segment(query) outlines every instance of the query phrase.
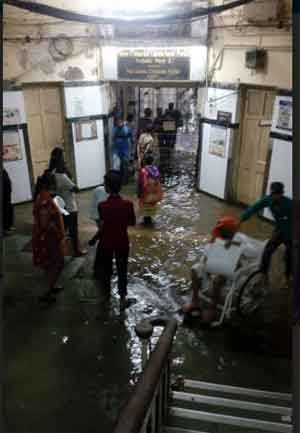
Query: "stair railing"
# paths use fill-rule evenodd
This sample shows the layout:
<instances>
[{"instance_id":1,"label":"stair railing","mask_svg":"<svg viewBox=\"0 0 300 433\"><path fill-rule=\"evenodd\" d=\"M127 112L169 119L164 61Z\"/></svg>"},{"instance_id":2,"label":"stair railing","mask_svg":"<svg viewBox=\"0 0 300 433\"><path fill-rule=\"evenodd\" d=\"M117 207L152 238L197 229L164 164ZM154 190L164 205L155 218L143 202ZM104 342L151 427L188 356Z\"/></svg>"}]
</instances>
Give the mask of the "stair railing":
<instances>
[{"instance_id":1,"label":"stair railing","mask_svg":"<svg viewBox=\"0 0 300 433\"><path fill-rule=\"evenodd\" d=\"M164 329L153 351L149 353L149 360L145 358L146 354L144 349L144 363L145 367L138 382L135 387L132 394L118 416L113 433L161 433L163 427L166 423L168 411L168 402L170 394L170 355L172 348L173 341L177 328L177 321L173 319L155 318L141 321L136 327L136 332L139 338L149 343L152 335L154 327L163 325Z\"/></svg>"}]
</instances>

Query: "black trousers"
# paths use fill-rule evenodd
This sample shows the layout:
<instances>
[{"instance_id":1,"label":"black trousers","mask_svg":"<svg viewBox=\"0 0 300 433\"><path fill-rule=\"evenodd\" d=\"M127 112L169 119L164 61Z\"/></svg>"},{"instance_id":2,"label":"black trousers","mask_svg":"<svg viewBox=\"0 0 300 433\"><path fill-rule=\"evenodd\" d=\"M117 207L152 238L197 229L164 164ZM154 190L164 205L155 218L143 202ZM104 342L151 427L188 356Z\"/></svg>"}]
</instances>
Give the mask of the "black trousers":
<instances>
[{"instance_id":1,"label":"black trousers","mask_svg":"<svg viewBox=\"0 0 300 433\"><path fill-rule=\"evenodd\" d=\"M266 273L268 272L270 267L272 256L280 245L284 244L286 249L285 254L285 271L286 277L290 277L292 270L292 241L288 241L284 239L280 233L276 231L268 242L266 246L263 254L261 266L261 270Z\"/></svg>"},{"instance_id":2,"label":"black trousers","mask_svg":"<svg viewBox=\"0 0 300 433\"><path fill-rule=\"evenodd\" d=\"M127 277L128 263L129 251L116 251L102 249L99 241L97 249L94 265L94 272L95 276L100 282L104 286L105 290L110 291L110 287L113 270L113 260L115 257L117 270L118 280L118 290L120 297L127 296Z\"/></svg>"},{"instance_id":3,"label":"black trousers","mask_svg":"<svg viewBox=\"0 0 300 433\"><path fill-rule=\"evenodd\" d=\"M11 200L11 195L9 194L3 194L3 229L5 230L9 230L12 226L14 222L14 211L13 206Z\"/></svg>"},{"instance_id":4,"label":"black trousers","mask_svg":"<svg viewBox=\"0 0 300 433\"><path fill-rule=\"evenodd\" d=\"M77 253L79 249L78 238L78 212L72 212L68 215L63 217L64 219L64 223L66 231L68 231L70 236L73 247L75 253Z\"/></svg>"}]
</instances>

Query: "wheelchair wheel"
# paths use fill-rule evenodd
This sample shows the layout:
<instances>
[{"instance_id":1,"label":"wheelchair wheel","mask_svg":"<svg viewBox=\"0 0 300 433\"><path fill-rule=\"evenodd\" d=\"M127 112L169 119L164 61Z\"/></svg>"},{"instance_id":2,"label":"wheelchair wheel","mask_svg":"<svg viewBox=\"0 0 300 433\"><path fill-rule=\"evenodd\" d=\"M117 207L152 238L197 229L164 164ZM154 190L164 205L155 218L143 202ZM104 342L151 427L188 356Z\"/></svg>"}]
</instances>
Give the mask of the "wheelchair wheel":
<instances>
[{"instance_id":1,"label":"wheelchair wheel","mask_svg":"<svg viewBox=\"0 0 300 433\"><path fill-rule=\"evenodd\" d=\"M263 305L268 292L268 285L266 281L266 274L260 271L261 270L257 270L251 273L243 284L239 292L237 302L237 311L240 316L244 317L248 317L256 313Z\"/></svg>"}]
</instances>

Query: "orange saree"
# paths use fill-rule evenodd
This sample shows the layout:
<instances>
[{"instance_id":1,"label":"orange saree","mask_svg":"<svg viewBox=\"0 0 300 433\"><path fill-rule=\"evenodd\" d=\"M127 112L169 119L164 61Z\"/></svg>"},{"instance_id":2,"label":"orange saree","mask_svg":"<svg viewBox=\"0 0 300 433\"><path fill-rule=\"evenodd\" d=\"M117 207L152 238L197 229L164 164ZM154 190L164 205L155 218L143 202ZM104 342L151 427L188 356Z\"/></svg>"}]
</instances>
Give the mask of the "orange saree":
<instances>
[{"instance_id":1,"label":"orange saree","mask_svg":"<svg viewBox=\"0 0 300 433\"><path fill-rule=\"evenodd\" d=\"M49 192L45 191L41 191L34 204L33 211L34 221L32 241L33 251L33 261L35 265L45 267L50 267L63 260L64 255L66 255L66 240L63 220L59 210L53 200Z\"/></svg>"}]
</instances>

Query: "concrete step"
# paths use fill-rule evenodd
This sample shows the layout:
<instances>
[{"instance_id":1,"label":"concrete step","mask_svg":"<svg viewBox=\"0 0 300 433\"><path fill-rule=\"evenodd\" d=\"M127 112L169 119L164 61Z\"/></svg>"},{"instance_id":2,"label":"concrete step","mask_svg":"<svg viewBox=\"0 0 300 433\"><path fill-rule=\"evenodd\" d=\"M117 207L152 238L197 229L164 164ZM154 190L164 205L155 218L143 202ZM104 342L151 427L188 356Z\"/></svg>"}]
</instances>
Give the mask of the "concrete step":
<instances>
[{"instance_id":1,"label":"concrete step","mask_svg":"<svg viewBox=\"0 0 300 433\"><path fill-rule=\"evenodd\" d=\"M164 429L164 433L212 433L207 431L206 432L202 431L198 431L186 429L173 427L165 427Z\"/></svg>"},{"instance_id":2,"label":"concrete step","mask_svg":"<svg viewBox=\"0 0 300 433\"><path fill-rule=\"evenodd\" d=\"M278 423L258 419L239 417L208 412L197 410L186 409L178 407L169 407L169 416L173 419L180 418L186 422L191 420L200 422L199 426L200 430L202 427L201 423L205 422L220 426L222 425L229 426L231 431L238 431L242 433L249 430L263 432L292 433L292 427L290 424ZM232 430L233 426L239 429L237 430ZM218 431L222 431L220 428Z\"/></svg>"},{"instance_id":3,"label":"concrete step","mask_svg":"<svg viewBox=\"0 0 300 433\"><path fill-rule=\"evenodd\" d=\"M236 387L192 380L184 380L184 391L173 391L169 409L168 428L172 428L174 433L184 433L184 429L194 432L225 433L260 433L264 432L291 433L292 429L291 423L292 411L290 407L292 398L291 394L267 391L248 388Z\"/></svg>"},{"instance_id":4,"label":"concrete step","mask_svg":"<svg viewBox=\"0 0 300 433\"><path fill-rule=\"evenodd\" d=\"M276 422L280 422L291 417L292 411L290 407L263 403L255 403L246 399L234 399L197 394L182 392L172 392L172 405L186 409L200 410L202 411L220 414L242 417L247 417L255 419L262 419L266 421Z\"/></svg>"},{"instance_id":5,"label":"concrete step","mask_svg":"<svg viewBox=\"0 0 300 433\"><path fill-rule=\"evenodd\" d=\"M231 386L227 385L213 383L186 379L184 382L184 391L189 392L206 395L210 395L220 397L237 399L235 398L244 399L250 402L272 404L289 407L292 403L292 393L282 393L255 389L251 388Z\"/></svg>"}]
</instances>

